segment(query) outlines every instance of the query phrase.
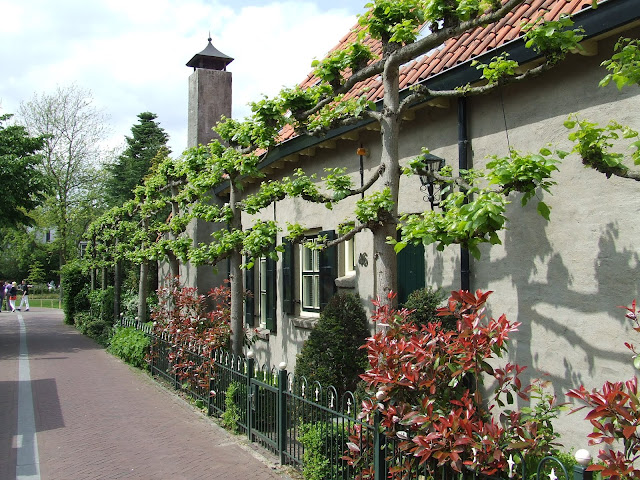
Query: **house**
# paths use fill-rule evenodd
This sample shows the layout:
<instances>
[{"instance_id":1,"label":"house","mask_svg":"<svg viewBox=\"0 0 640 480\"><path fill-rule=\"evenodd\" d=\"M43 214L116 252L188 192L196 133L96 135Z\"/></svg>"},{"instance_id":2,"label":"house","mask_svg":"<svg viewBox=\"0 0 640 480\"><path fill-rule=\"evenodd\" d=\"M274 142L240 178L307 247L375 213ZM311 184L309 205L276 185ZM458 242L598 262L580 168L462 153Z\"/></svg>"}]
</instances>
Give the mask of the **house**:
<instances>
[{"instance_id":1,"label":"house","mask_svg":"<svg viewBox=\"0 0 640 480\"><path fill-rule=\"evenodd\" d=\"M470 259L465 251L452 246L439 253L433 245L404 249L398 261L398 281L401 298L416 287L429 286L450 290L464 288L495 291L489 302L491 315L504 314L522 324L510 350L510 360L528 366L529 381L545 373L560 401L565 401L564 392L581 384L592 389L607 380L622 380L633 376L631 354L624 346L635 334L618 305L628 305L639 293L640 266L636 219L640 204L631 181L603 175L583 167L578 159L570 155L559 166L552 194L538 193L552 209L549 223L537 214L534 206L520 207L520 198L513 193L507 215L510 223L500 235L502 245L482 247L480 260ZM475 59L485 62L505 50L522 64L536 62L536 54L524 48L519 24L543 9L551 19L567 12L585 31L584 48L541 76L523 83L507 85L490 94L457 101L424 101L406 113L400 133L400 155L404 166L426 147L456 170L462 166L482 168L491 154L506 155L510 148L535 152L549 143L562 150L572 149L563 124L569 114L606 124L612 119L639 130L640 89L598 88L605 71L599 64L610 56L619 36L638 38L640 31L640 11L637 0L608 0L594 9L587 0L529 0L500 22L453 40L402 67L400 83L405 93L410 86L422 83L436 90L478 81L479 73L470 63ZM252 348L259 362L276 365L284 361L292 371L296 357L328 298L337 291L355 293L368 308L376 294L377 259L371 233L364 230L349 241L321 252L285 242L282 260L261 259L245 276L246 287L255 293L246 306L246 325L257 330L257 338ZM369 179L379 166L381 154L379 125L364 121L329 132L322 138L298 136L284 130L282 143L265 157L260 166L270 180L292 175L295 168L322 178L325 168L345 167L357 186ZM274 220L285 230L287 223L304 222L309 239L319 235L333 238L342 224L351 220L356 197L338 204L332 209L289 197L242 221L247 226L257 219ZM399 211L420 212L431 207L417 177L401 177ZM584 447L589 426L574 417L559 422L568 446ZM370 100L381 99L381 83L375 78L354 88L368 88ZM310 75L301 86L312 86L317 80ZM353 32L344 37L336 49L352 40ZM247 195L259 188L259 182L247 186Z\"/></svg>"}]
</instances>

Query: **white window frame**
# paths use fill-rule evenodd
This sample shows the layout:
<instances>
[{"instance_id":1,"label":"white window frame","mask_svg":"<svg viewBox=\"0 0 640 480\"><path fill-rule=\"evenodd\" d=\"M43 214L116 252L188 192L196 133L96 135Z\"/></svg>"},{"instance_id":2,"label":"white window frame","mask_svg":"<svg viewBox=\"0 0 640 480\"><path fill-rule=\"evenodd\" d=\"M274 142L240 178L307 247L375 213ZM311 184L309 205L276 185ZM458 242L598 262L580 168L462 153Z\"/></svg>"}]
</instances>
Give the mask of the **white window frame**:
<instances>
[{"instance_id":1,"label":"white window frame","mask_svg":"<svg viewBox=\"0 0 640 480\"><path fill-rule=\"evenodd\" d=\"M301 313L308 314L319 314L320 308L320 272L319 251L301 245L300 252L300 283ZM312 291L311 301L308 302L309 285Z\"/></svg>"}]
</instances>

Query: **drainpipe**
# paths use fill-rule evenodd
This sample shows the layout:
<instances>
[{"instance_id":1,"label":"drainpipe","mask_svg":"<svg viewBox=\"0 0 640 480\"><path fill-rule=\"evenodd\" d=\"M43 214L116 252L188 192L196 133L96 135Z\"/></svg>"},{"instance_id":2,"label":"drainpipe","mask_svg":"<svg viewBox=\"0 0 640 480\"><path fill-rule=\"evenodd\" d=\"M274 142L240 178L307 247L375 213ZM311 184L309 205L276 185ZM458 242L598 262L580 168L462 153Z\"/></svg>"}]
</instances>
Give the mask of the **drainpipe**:
<instances>
[{"instance_id":1,"label":"drainpipe","mask_svg":"<svg viewBox=\"0 0 640 480\"><path fill-rule=\"evenodd\" d=\"M467 111L466 98L460 97L458 100L458 145L459 169L465 170L469 168L468 155L468 150L469 143L467 125ZM470 291L470 258L468 249L461 246L460 251L460 289Z\"/></svg>"}]
</instances>

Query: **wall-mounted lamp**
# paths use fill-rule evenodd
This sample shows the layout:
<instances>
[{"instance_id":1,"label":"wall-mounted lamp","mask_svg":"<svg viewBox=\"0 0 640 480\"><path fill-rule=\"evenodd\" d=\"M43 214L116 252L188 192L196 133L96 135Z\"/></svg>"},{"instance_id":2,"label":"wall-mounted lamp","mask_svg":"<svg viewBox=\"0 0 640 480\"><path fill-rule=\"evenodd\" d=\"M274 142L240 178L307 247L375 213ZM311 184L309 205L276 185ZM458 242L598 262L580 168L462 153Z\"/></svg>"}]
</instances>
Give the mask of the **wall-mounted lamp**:
<instances>
[{"instance_id":1,"label":"wall-mounted lamp","mask_svg":"<svg viewBox=\"0 0 640 480\"><path fill-rule=\"evenodd\" d=\"M420 188L422 192L426 192L428 194L424 197L424 201L428 201L430 204L432 209L440 204L441 194L439 186L436 193L436 185L432 176L428 175L420 175L421 186ZM433 174L438 173L445 165L445 159L429 153L423 155L422 159L425 166L426 172Z\"/></svg>"}]
</instances>

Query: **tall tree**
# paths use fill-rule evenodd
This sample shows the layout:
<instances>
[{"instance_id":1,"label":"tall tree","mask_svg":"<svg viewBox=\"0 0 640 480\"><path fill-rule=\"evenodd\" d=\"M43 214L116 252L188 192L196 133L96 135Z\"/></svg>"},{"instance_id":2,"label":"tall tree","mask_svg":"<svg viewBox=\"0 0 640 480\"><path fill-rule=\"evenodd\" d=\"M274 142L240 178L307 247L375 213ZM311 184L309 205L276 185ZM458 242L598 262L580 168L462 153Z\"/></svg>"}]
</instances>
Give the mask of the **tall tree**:
<instances>
[{"instance_id":1,"label":"tall tree","mask_svg":"<svg viewBox=\"0 0 640 480\"><path fill-rule=\"evenodd\" d=\"M143 112L138 115L139 122L131 127L131 136L126 137L127 147L114 163L107 166L108 177L106 181L106 187L107 201L110 206L120 206L127 200L133 199L133 188L141 184L143 179L148 173L159 150L167 145L168 135L156 120L157 115L150 112Z\"/></svg>"},{"instance_id":2,"label":"tall tree","mask_svg":"<svg viewBox=\"0 0 640 480\"><path fill-rule=\"evenodd\" d=\"M22 224L33 224L33 219L29 216L29 212L39 205L44 199L47 191L47 185L45 177L39 167L42 162L42 156L38 154L43 148L45 139L41 136L31 137L23 126L5 124L13 115L5 114L0 117L0 191L2 191L3 206L0 210L0 228L9 227L15 227Z\"/></svg>"},{"instance_id":3,"label":"tall tree","mask_svg":"<svg viewBox=\"0 0 640 480\"><path fill-rule=\"evenodd\" d=\"M65 87L58 86L52 94L37 94L29 101L22 103L19 110L20 119L31 134L45 136L43 152L44 168L52 183L52 193L46 207L52 226L56 229L55 238L60 254L60 264L64 266L78 239L72 233L74 209L83 202L94 189L101 152L100 143L106 136L106 116L94 106L91 92L73 84Z\"/></svg>"}]
</instances>

